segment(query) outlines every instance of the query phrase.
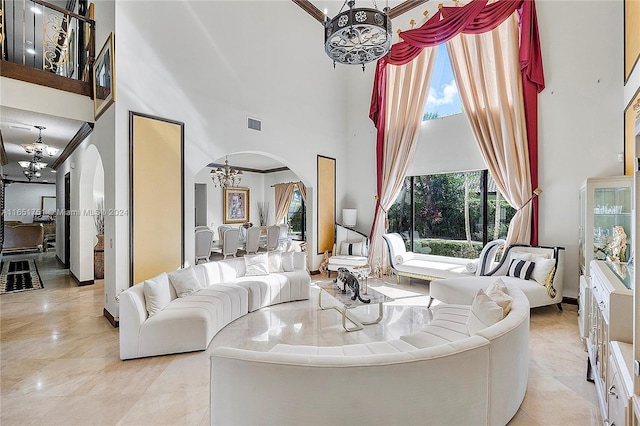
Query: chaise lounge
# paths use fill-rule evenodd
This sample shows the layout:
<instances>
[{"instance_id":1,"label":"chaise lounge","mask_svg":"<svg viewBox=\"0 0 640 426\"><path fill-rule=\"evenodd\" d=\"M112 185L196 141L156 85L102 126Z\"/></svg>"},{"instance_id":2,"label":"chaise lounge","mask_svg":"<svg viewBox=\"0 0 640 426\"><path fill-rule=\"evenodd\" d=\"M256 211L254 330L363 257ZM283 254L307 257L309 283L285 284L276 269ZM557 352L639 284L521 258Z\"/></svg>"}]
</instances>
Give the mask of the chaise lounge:
<instances>
[{"instance_id":1,"label":"chaise lounge","mask_svg":"<svg viewBox=\"0 0 640 426\"><path fill-rule=\"evenodd\" d=\"M500 239L488 243L481 252L478 259L469 259L409 252L406 249L404 241L399 233L389 233L383 235L389 253L389 263L393 272L398 278L402 276L421 279L430 281L445 278L455 278L486 275L493 267L497 251L504 245L505 241Z\"/></svg>"}]
</instances>

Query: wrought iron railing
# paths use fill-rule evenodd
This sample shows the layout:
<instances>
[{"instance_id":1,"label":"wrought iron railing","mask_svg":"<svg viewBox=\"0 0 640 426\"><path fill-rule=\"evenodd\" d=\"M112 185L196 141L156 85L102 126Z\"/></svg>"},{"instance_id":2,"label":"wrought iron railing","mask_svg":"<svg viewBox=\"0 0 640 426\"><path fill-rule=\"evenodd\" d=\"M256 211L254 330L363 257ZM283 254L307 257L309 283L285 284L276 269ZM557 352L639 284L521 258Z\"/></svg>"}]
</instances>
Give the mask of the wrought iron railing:
<instances>
[{"instance_id":1,"label":"wrought iron railing","mask_svg":"<svg viewBox=\"0 0 640 426\"><path fill-rule=\"evenodd\" d=\"M71 11L40 0L0 0L0 23L1 27L0 48L2 60L11 62L70 78L86 82L90 81L90 72L95 54L93 8L82 1Z\"/></svg>"}]
</instances>

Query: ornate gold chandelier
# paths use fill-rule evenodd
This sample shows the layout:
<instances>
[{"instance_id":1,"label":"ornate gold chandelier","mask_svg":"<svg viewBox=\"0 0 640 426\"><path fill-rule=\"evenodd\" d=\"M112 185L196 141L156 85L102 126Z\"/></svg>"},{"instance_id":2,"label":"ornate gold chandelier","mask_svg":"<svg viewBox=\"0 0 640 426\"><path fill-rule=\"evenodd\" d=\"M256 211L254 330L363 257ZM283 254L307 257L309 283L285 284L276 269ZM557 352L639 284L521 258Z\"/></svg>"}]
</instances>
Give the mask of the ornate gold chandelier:
<instances>
[{"instance_id":1,"label":"ornate gold chandelier","mask_svg":"<svg viewBox=\"0 0 640 426\"><path fill-rule=\"evenodd\" d=\"M219 167L211 170L210 174L215 187L220 187L224 188L237 186L240 182L244 173L240 170L232 169L228 164L228 159L225 159L225 163L223 168Z\"/></svg>"}]
</instances>

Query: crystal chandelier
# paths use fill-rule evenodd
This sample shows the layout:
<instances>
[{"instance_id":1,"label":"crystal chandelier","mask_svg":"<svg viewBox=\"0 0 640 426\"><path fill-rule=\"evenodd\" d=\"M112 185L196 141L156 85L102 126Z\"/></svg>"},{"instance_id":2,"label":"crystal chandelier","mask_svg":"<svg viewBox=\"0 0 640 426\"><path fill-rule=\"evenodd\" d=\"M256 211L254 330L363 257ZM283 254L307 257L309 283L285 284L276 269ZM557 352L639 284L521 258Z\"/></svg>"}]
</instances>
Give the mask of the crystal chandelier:
<instances>
[{"instance_id":1,"label":"crystal chandelier","mask_svg":"<svg viewBox=\"0 0 640 426\"><path fill-rule=\"evenodd\" d=\"M23 173L27 178L29 182L35 178L40 178L42 169L46 168L47 164L46 163L29 161L19 161L20 166L24 168Z\"/></svg>"},{"instance_id":2,"label":"crystal chandelier","mask_svg":"<svg viewBox=\"0 0 640 426\"><path fill-rule=\"evenodd\" d=\"M331 20L326 19L324 23L325 29L325 50L328 56L335 62L346 64L362 64L364 72L364 64L374 61L387 54L391 47L392 38L391 33L391 19L387 16L386 11L379 11L374 3L376 9L362 8L354 8L355 0L350 0L345 3L350 7L348 11L341 11Z\"/></svg>"},{"instance_id":3,"label":"crystal chandelier","mask_svg":"<svg viewBox=\"0 0 640 426\"><path fill-rule=\"evenodd\" d=\"M215 187L220 187L224 188L237 186L240 182L242 178L243 172L240 170L232 169L228 164L228 159L225 160L224 168L219 167L214 170L212 169L210 173Z\"/></svg>"},{"instance_id":4,"label":"crystal chandelier","mask_svg":"<svg viewBox=\"0 0 640 426\"><path fill-rule=\"evenodd\" d=\"M43 126L33 126L39 130L38 139L29 144L22 144L22 146L28 154L32 155L32 159L29 161L18 161L19 165L24 169L23 172L29 182L33 179L41 177L41 171L48 165L40 161L46 154L50 157L56 154L60 150L50 147L42 142L42 130L47 128Z\"/></svg>"}]
</instances>

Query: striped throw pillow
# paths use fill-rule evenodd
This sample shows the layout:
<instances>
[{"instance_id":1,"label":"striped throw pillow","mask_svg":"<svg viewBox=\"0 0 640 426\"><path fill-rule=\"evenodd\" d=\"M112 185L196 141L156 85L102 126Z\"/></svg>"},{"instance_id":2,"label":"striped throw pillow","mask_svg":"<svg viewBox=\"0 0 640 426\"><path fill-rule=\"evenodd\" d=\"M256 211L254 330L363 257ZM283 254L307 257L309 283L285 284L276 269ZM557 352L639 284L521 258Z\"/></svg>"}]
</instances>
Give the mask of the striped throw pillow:
<instances>
[{"instance_id":1,"label":"striped throw pillow","mask_svg":"<svg viewBox=\"0 0 640 426\"><path fill-rule=\"evenodd\" d=\"M526 261L524 260L512 259L507 272L507 276L517 277L522 279L529 280L531 277L535 264L531 261Z\"/></svg>"}]
</instances>

